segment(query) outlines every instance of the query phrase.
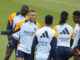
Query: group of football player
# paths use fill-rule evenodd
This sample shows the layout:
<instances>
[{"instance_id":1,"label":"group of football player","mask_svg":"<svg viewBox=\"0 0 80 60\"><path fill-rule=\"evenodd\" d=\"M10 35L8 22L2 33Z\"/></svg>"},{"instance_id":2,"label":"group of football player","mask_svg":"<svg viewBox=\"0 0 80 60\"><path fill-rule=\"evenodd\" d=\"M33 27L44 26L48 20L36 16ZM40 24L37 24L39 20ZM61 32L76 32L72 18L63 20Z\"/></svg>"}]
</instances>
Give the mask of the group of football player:
<instances>
[{"instance_id":1,"label":"group of football player","mask_svg":"<svg viewBox=\"0 0 80 60\"><path fill-rule=\"evenodd\" d=\"M80 40L79 42L80 36L80 11L77 11L79 10L73 12L72 15L74 23L76 23L76 25L74 29L68 24L67 25L68 16L68 12L66 11L62 11L60 15L60 20L59 24L52 29L51 27L53 24L53 20L54 20L53 16L49 14L50 15L46 15L44 19L45 23L44 22L45 26L41 27L39 23L36 20L36 16L37 14L35 10L30 10L28 6L27 5L23 5L21 9L21 11L15 13L15 12L11 14L11 17L10 15L9 20L7 26L7 31L0 31L0 35L8 35L8 42L6 50L6 55L4 59L5 60L9 60L10 57L13 51L14 50L15 50L16 56L15 60L24 60L22 59L27 60L69 60L73 55L74 59L75 60L80 60Z\"/></svg>"}]
</instances>

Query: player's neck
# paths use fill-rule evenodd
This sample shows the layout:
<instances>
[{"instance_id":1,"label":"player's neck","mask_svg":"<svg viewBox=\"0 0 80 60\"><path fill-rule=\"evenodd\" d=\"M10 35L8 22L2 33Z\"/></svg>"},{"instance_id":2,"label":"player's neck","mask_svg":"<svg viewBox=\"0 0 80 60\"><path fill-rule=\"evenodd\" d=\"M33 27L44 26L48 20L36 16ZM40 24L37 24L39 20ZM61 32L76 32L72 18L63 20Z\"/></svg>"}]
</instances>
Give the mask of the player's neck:
<instances>
[{"instance_id":1,"label":"player's neck","mask_svg":"<svg viewBox=\"0 0 80 60\"><path fill-rule=\"evenodd\" d=\"M51 27L51 25L45 24L45 26L50 27Z\"/></svg>"},{"instance_id":2,"label":"player's neck","mask_svg":"<svg viewBox=\"0 0 80 60\"><path fill-rule=\"evenodd\" d=\"M31 22L34 22L29 19L28 20Z\"/></svg>"},{"instance_id":3,"label":"player's neck","mask_svg":"<svg viewBox=\"0 0 80 60\"><path fill-rule=\"evenodd\" d=\"M25 17L27 15L20 14Z\"/></svg>"}]
</instances>

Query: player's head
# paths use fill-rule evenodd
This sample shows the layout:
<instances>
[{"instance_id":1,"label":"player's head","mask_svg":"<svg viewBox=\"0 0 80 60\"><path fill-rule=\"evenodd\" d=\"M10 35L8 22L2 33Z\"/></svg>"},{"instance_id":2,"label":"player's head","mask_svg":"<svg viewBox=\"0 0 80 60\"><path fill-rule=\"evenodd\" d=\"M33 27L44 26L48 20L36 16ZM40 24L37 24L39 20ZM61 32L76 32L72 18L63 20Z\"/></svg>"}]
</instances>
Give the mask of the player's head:
<instances>
[{"instance_id":1,"label":"player's head","mask_svg":"<svg viewBox=\"0 0 80 60\"><path fill-rule=\"evenodd\" d=\"M68 12L65 11L61 12L61 13L59 25L60 23L61 25L65 23L66 23L66 22L68 19Z\"/></svg>"},{"instance_id":2,"label":"player's head","mask_svg":"<svg viewBox=\"0 0 80 60\"><path fill-rule=\"evenodd\" d=\"M46 15L45 18L45 24L48 25L52 25L53 23L53 16L51 15Z\"/></svg>"},{"instance_id":3,"label":"player's head","mask_svg":"<svg viewBox=\"0 0 80 60\"><path fill-rule=\"evenodd\" d=\"M28 17L29 21L34 22L32 21L36 20L36 11L34 10L29 10Z\"/></svg>"},{"instance_id":4,"label":"player's head","mask_svg":"<svg viewBox=\"0 0 80 60\"><path fill-rule=\"evenodd\" d=\"M73 14L73 20L75 23L79 23L80 21L80 11L76 10L78 11L74 11Z\"/></svg>"},{"instance_id":5,"label":"player's head","mask_svg":"<svg viewBox=\"0 0 80 60\"><path fill-rule=\"evenodd\" d=\"M29 7L27 5L23 5L21 9L21 13L20 11L21 15L25 16L26 14L27 16L28 10L29 12Z\"/></svg>"}]
</instances>

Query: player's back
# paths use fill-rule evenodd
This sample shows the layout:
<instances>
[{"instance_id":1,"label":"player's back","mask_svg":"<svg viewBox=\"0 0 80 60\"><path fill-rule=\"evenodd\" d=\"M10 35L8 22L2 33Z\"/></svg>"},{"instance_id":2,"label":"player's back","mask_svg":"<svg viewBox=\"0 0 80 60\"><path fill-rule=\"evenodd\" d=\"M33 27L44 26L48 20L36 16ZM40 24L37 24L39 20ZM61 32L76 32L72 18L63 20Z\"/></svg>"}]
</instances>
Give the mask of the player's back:
<instances>
[{"instance_id":1,"label":"player's back","mask_svg":"<svg viewBox=\"0 0 80 60\"><path fill-rule=\"evenodd\" d=\"M51 42L55 34L55 31L50 27L44 26L46 27L44 27L40 29L36 32L38 40L37 50L36 54L40 53L44 54L48 53L49 54L51 50Z\"/></svg>"},{"instance_id":2,"label":"player's back","mask_svg":"<svg viewBox=\"0 0 80 60\"><path fill-rule=\"evenodd\" d=\"M16 25L17 24L23 20L26 20L26 17L25 17L20 14L19 15L14 17L13 22L13 29ZM14 37L17 41L19 38L19 31L13 34L13 39Z\"/></svg>"},{"instance_id":3,"label":"player's back","mask_svg":"<svg viewBox=\"0 0 80 60\"><path fill-rule=\"evenodd\" d=\"M16 27L14 26L20 22L20 21L25 20L26 20L26 17L25 17L20 14L19 15L14 17L13 22L13 27Z\"/></svg>"},{"instance_id":4,"label":"player's back","mask_svg":"<svg viewBox=\"0 0 80 60\"><path fill-rule=\"evenodd\" d=\"M57 33L58 31L58 35L57 46L61 46L70 47L70 41L72 36L73 30L73 29L70 25L66 24L61 24L63 25L59 25L54 28L55 29L56 28Z\"/></svg>"}]
</instances>

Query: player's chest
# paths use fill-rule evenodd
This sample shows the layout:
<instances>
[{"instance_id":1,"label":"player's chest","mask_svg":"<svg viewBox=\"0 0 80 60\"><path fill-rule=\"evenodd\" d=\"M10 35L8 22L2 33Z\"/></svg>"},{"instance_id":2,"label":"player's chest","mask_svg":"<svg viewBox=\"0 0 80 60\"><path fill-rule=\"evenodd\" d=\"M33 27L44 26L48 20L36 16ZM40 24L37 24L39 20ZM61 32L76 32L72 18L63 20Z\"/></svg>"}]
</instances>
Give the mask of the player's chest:
<instances>
[{"instance_id":1,"label":"player's chest","mask_svg":"<svg viewBox=\"0 0 80 60\"><path fill-rule=\"evenodd\" d=\"M26 24L24 27L24 32L36 32L37 28L38 29L36 25L32 24L34 25Z\"/></svg>"}]
</instances>

